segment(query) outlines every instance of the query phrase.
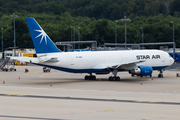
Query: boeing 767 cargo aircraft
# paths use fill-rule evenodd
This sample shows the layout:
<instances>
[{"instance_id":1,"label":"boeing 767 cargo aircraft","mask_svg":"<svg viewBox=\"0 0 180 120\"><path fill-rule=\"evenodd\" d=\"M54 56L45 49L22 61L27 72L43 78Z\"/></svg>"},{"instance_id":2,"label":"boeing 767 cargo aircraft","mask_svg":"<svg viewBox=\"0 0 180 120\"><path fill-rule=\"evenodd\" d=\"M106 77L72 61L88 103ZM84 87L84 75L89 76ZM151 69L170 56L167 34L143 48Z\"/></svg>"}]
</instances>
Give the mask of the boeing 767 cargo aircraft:
<instances>
[{"instance_id":1,"label":"boeing 767 cargo aircraft","mask_svg":"<svg viewBox=\"0 0 180 120\"><path fill-rule=\"evenodd\" d=\"M34 18L26 18L26 19L36 52L37 56L36 58L28 57L11 57L11 59L17 59L15 60L30 62L37 65L44 66L54 69L67 72L76 73L87 73L90 75L86 75L84 79L88 80L92 79L96 79L96 76L92 74L107 74L111 73L113 74L112 78L110 75L109 80L120 80L120 77L117 76L117 73L123 71L128 71L133 77L134 75L141 76L152 76L153 69L154 70L159 70L160 72L161 73L157 76L159 77L163 77L162 72L163 69L167 67L172 65L174 63L174 59L166 52L159 50L131 50L109 51L97 51L75 52L64 52L60 51L45 32L37 22Z\"/></svg>"}]
</instances>

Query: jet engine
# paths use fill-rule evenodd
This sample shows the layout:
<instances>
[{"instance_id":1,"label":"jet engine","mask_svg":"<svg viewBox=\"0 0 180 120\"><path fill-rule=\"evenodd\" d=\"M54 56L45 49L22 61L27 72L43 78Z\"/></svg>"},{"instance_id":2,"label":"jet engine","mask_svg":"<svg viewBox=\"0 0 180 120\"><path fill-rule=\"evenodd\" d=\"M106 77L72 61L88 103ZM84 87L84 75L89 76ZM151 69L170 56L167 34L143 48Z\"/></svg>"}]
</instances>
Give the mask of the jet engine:
<instances>
[{"instance_id":1,"label":"jet engine","mask_svg":"<svg viewBox=\"0 0 180 120\"><path fill-rule=\"evenodd\" d=\"M148 76L149 75L150 77L153 71L152 67L150 66L137 66L139 67L130 71L130 74L140 76Z\"/></svg>"}]
</instances>

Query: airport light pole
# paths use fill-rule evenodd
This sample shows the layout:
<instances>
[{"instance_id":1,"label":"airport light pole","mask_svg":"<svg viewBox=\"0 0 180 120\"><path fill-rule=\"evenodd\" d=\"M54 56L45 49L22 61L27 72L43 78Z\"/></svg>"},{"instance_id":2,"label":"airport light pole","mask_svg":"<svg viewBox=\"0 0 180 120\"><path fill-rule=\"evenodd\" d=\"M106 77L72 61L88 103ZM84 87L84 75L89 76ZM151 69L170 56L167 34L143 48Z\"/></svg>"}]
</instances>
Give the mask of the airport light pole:
<instances>
[{"instance_id":1,"label":"airport light pole","mask_svg":"<svg viewBox=\"0 0 180 120\"><path fill-rule=\"evenodd\" d=\"M3 54L3 28L1 28L2 32L2 56Z\"/></svg>"},{"instance_id":2,"label":"airport light pole","mask_svg":"<svg viewBox=\"0 0 180 120\"><path fill-rule=\"evenodd\" d=\"M73 35L74 41L75 43L75 25L74 20L70 21L73 22L73 34L74 36ZM75 50L75 44L73 45L74 47Z\"/></svg>"},{"instance_id":3,"label":"airport light pole","mask_svg":"<svg viewBox=\"0 0 180 120\"><path fill-rule=\"evenodd\" d=\"M80 27L78 27L78 41L80 41ZM78 44L78 49L80 49L80 44Z\"/></svg>"},{"instance_id":4,"label":"airport light pole","mask_svg":"<svg viewBox=\"0 0 180 120\"><path fill-rule=\"evenodd\" d=\"M72 43L72 39L73 29L72 31L73 27L71 25L70 29L71 27L71 41ZM72 45L71 47L73 47Z\"/></svg>"},{"instance_id":5,"label":"airport light pole","mask_svg":"<svg viewBox=\"0 0 180 120\"><path fill-rule=\"evenodd\" d=\"M72 27L70 27L71 29L71 43L72 41Z\"/></svg>"},{"instance_id":6,"label":"airport light pole","mask_svg":"<svg viewBox=\"0 0 180 120\"><path fill-rule=\"evenodd\" d=\"M132 21L130 19L126 18L126 16L122 19L120 20L125 22L125 49L127 49L127 43L126 30L126 22L128 21Z\"/></svg>"},{"instance_id":7,"label":"airport light pole","mask_svg":"<svg viewBox=\"0 0 180 120\"><path fill-rule=\"evenodd\" d=\"M115 26L115 38L116 50L117 48L117 23L118 21L116 19Z\"/></svg>"},{"instance_id":8,"label":"airport light pole","mask_svg":"<svg viewBox=\"0 0 180 120\"><path fill-rule=\"evenodd\" d=\"M141 30L142 28L142 43L144 43L144 36L143 31L143 27L140 27ZM142 45L143 50L144 48L144 46Z\"/></svg>"},{"instance_id":9,"label":"airport light pole","mask_svg":"<svg viewBox=\"0 0 180 120\"><path fill-rule=\"evenodd\" d=\"M172 24L173 22L173 57L175 61L175 47L174 34L174 21L171 21Z\"/></svg>"},{"instance_id":10,"label":"airport light pole","mask_svg":"<svg viewBox=\"0 0 180 120\"><path fill-rule=\"evenodd\" d=\"M16 49L16 44L15 31L15 17L17 17L19 16L14 14L14 13L10 16L13 17L14 17L14 42L13 40L14 44L14 57L16 53L15 47Z\"/></svg>"}]
</instances>

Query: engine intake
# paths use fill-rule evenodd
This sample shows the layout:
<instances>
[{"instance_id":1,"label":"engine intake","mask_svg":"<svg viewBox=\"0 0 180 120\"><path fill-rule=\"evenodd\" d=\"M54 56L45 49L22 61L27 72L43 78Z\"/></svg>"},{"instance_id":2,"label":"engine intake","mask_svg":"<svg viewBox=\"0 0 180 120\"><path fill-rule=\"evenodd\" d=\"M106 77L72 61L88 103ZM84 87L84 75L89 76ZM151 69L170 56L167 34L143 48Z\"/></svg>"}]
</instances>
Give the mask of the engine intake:
<instances>
[{"instance_id":1,"label":"engine intake","mask_svg":"<svg viewBox=\"0 0 180 120\"><path fill-rule=\"evenodd\" d=\"M141 76L147 76L152 74L153 70L151 66L137 66L139 67L135 69L130 71L131 74Z\"/></svg>"}]
</instances>

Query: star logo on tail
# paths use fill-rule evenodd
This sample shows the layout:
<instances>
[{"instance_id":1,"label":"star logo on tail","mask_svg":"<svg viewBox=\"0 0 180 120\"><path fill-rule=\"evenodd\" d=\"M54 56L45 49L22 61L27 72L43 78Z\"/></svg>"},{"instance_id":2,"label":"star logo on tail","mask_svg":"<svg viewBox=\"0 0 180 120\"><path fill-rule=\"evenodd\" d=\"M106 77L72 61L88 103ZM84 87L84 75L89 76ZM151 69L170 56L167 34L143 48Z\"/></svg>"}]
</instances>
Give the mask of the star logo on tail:
<instances>
[{"instance_id":1,"label":"star logo on tail","mask_svg":"<svg viewBox=\"0 0 180 120\"><path fill-rule=\"evenodd\" d=\"M43 42L43 37L47 46L47 38L46 40L47 35L44 30L36 30L34 31L40 32L38 36L34 37L37 38L41 36L41 40L39 44L41 44L42 40Z\"/></svg>"}]
</instances>

